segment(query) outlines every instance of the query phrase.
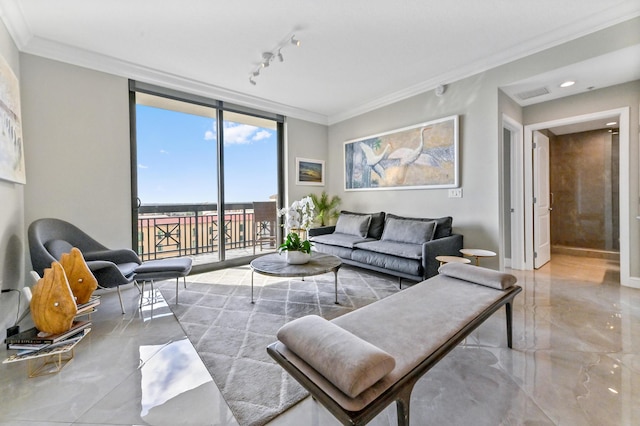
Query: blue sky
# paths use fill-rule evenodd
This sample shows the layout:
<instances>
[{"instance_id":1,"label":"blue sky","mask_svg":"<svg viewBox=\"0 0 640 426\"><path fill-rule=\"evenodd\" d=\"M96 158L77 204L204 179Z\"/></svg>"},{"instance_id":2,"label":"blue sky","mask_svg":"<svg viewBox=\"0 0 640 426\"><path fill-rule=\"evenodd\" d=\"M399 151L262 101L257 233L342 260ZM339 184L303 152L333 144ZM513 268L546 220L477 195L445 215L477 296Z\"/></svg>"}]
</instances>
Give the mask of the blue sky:
<instances>
[{"instance_id":1,"label":"blue sky","mask_svg":"<svg viewBox=\"0 0 640 426\"><path fill-rule=\"evenodd\" d=\"M137 133L138 195L143 204L157 204L217 202L217 164L215 119L156 108L137 104ZM246 202L266 200L277 191L277 148L276 131L244 124L225 122L225 202Z\"/></svg>"}]
</instances>

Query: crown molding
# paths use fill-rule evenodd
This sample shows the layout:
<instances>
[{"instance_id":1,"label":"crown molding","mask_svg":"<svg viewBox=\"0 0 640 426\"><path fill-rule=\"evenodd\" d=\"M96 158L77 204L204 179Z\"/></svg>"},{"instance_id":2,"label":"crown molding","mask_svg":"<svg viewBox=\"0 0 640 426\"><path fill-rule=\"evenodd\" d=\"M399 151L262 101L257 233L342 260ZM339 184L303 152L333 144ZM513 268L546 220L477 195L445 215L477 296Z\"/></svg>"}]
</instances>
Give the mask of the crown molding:
<instances>
[{"instance_id":1,"label":"crown molding","mask_svg":"<svg viewBox=\"0 0 640 426\"><path fill-rule=\"evenodd\" d=\"M32 34L24 17L18 0L0 0L0 16L19 51L123 77L254 108L262 109L289 117L308 121L324 125L331 125L366 113L432 90L441 84L448 84L486 71L623 22L640 16L640 4L635 0L628 0L603 13L595 14L588 18L533 39L528 43L520 44L495 55L442 74L395 92L377 98L351 109L329 116L256 97L174 74L163 72L152 68L37 37Z\"/></svg>"},{"instance_id":2,"label":"crown molding","mask_svg":"<svg viewBox=\"0 0 640 426\"><path fill-rule=\"evenodd\" d=\"M287 105L252 96L178 75L161 71L138 64L70 46L33 36L22 52L126 78L190 93L253 108L260 109L290 117L325 125L329 124L327 116Z\"/></svg>"},{"instance_id":3,"label":"crown molding","mask_svg":"<svg viewBox=\"0 0 640 426\"><path fill-rule=\"evenodd\" d=\"M24 17L19 2L12 0L0 0L0 17L17 47L21 52L32 38L32 34Z\"/></svg>"},{"instance_id":4,"label":"crown molding","mask_svg":"<svg viewBox=\"0 0 640 426\"><path fill-rule=\"evenodd\" d=\"M607 12L593 15L589 18L564 27L531 40L527 43L518 45L492 56L451 71L363 104L355 108L329 116L328 121L329 126L335 124L432 90L441 84L449 84L472 76L560 45L640 16L640 3L634 0L623 2L615 8L610 8Z\"/></svg>"}]
</instances>

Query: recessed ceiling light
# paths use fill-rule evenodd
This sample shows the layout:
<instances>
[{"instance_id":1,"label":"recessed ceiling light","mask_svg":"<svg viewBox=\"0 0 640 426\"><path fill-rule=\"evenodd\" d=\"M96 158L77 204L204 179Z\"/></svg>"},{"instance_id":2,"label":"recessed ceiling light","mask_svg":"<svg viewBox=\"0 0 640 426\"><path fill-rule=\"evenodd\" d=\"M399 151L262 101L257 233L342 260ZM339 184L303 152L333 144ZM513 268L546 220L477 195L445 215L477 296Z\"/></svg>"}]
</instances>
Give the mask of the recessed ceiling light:
<instances>
[{"instance_id":1,"label":"recessed ceiling light","mask_svg":"<svg viewBox=\"0 0 640 426\"><path fill-rule=\"evenodd\" d=\"M568 80L560 84L560 87L564 88L569 87L575 84L575 81Z\"/></svg>"},{"instance_id":2,"label":"recessed ceiling light","mask_svg":"<svg viewBox=\"0 0 640 426\"><path fill-rule=\"evenodd\" d=\"M617 122L615 121L611 121L613 122L609 122L604 125L608 126L613 126L617 124Z\"/></svg>"}]
</instances>

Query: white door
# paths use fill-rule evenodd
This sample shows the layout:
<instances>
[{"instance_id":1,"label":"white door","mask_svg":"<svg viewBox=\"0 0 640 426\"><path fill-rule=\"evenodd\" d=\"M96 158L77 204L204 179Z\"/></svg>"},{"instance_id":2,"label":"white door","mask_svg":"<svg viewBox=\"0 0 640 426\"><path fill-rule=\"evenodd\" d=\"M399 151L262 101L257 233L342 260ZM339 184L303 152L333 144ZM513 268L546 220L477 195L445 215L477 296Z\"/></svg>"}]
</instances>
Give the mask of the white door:
<instances>
[{"instance_id":1,"label":"white door","mask_svg":"<svg viewBox=\"0 0 640 426\"><path fill-rule=\"evenodd\" d=\"M536 130L533 135L534 149L534 186L533 190L534 196L534 268L537 269L549 262L551 257L550 224L550 214L551 210L550 199L549 174L549 138Z\"/></svg>"}]
</instances>

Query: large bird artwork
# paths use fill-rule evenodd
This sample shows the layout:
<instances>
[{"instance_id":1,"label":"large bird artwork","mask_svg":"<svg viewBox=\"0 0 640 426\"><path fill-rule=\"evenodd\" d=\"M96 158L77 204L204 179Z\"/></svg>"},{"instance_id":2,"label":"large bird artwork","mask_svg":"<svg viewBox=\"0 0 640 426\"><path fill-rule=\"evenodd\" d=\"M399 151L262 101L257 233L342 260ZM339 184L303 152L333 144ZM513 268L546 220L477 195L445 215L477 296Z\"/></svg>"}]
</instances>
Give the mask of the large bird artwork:
<instances>
[{"instance_id":1,"label":"large bird artwork","mask_svg":"<svg viewBox=\"0 0 640 426\"><path fill-rule=\"evenodd\" d=\"M353 162L347 165L347 173L351 170L354 174L351 181L347 180L347 190L350 182L356 188L418 186L422 184L451 185L455 183L456 151L457 116L437 122L425 124L393 133L385 134L357 141L351 149L346 151L346 160Z\"/></svg>"}]
</instances>

